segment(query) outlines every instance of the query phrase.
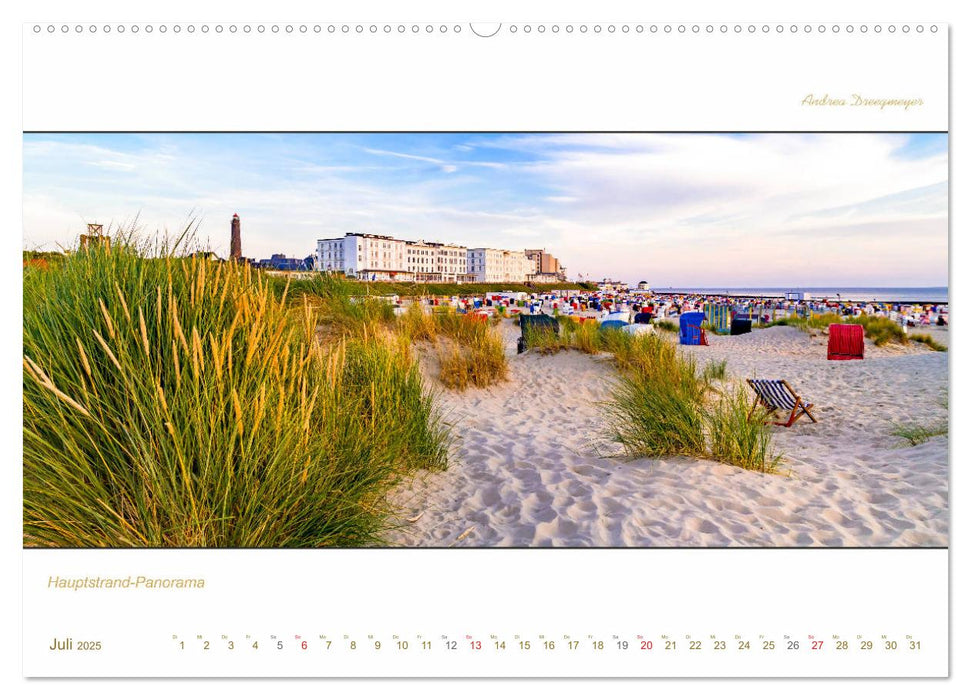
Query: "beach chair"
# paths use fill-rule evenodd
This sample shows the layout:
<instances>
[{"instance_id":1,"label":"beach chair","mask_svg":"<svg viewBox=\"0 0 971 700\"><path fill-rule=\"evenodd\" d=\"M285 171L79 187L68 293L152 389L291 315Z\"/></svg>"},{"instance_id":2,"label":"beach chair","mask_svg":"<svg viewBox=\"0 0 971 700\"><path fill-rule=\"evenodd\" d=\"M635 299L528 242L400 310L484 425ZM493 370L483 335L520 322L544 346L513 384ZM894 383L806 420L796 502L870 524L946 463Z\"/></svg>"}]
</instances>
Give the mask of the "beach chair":
<instances>
[{"instance_id":1,"label":"beach chair","mask_svg":"<svg viewBox=\"0 0 971 700\"><path fill-rule=\"evenodd\" d=\"M708 345L707 337L701 323L705 322L705 314L702 312L681 313L680 322L679 340L681 345Z\"/></svg>"},{"instance_id":2,"label":"beach chair","mask_svg":"<svg viewBox=\"0 0 971 700\"><path fill-rule=\"evenodd\" d=\"M705 318L712 328L716 329L720 333L728 332L730 329L730 324L732 316L730 306L722 304L706 303L703 306Z\"/></svg>"},{"instance_id":3,"label":"beach chair","mask_svg":"<svg viewBox=\"0 0 971 700\"><path fill-rule=\"evenodd\" d=\"M789 412L788 420L784 422L770 421L774 424L790 428L803 415L807 415L814 423L818 422L811 412L813 404L803 401L801 397L795 393L791 387L785 380L747 379L747 383L751 386L756 395L756 400L748 415L749 419L760 405L772 412L779 410Z\"/></svg>"},{"instance_id":4,"label":"beach chair","mask_svg":"<svg viewBox=\"0 0 971 700\"><path fill-rule=\"evenodd\" d=\"M734 336L751 333L752 329L752 320L744 318L736 318L731 320L730 329L730 335Z\"/></svg>"},{"instance_id":5,"label":"beach chair","mask_svg":"<svg viewBox=\"0 0 971 700\"><path fill-rule=\"evenodd\" d=\"M864 330L862 326L857 324L830 324L829 331L827 360L862 360L864 356Z\"/></svg>"}]
</instances>

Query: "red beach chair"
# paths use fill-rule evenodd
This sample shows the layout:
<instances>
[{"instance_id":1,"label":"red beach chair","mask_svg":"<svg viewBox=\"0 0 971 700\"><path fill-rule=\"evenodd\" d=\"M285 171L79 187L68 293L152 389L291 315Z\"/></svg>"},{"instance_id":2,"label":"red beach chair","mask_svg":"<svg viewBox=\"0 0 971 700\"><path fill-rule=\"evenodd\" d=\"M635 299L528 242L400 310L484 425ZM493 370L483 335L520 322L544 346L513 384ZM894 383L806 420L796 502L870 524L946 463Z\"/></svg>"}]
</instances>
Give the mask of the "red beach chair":
<instances>
[{"instance_id":1,"label":"red beach chair","mask_svg":"<svg viewBox=\"0 0 971 700\"><path fill-rule=\"evenodd\" d=\"M855 324L830 324L829 333L827 360L862 360L864 356L864 330L862 326Z\"/></svg>"}]
</instances>

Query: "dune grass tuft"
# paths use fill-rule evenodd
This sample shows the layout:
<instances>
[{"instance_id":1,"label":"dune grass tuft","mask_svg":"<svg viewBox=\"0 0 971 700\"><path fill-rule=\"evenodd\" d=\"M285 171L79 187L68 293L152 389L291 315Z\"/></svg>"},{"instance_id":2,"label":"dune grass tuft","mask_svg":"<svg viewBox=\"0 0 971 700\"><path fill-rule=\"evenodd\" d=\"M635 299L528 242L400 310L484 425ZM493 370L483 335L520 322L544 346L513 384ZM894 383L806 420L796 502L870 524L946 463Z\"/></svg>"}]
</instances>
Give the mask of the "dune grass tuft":
<instances>
[{"instance_id":1,"label":"dune grass tuft","mask_svg":"<svg viewBox=\"0 0 971 700\"><path fill-rule=\"evenodd\" d=\"M920 445L934 437L948 434L949 430L947 421L943 421L935 424L899 423L893 425L891 431L891 435L902 438L907 443L912 446Z\"/></svg>"},{"instance_id":2,"label":"dune grass tuft","mask_svg":"<svg viewBox=\"0 0 971 700\"><path fill-rule=\"evenodd\" d=\"M467 343L446 342L439 351L440 379L447 387L461 391L471 386L478 387L486 387L506 379L508 372L508 364L502 338L490 328L487 333L477 336Z\"/></svg>"},{"instance_id":3,"label":"dune grass tuft","mask_svg":"<svg viewBox=\"0 0 971 700\"><path fill-rule=\"evenodd\" d=\"M727 391L713 391L712 380L727 377L726 363L710 363L700 374L693 355L682 353L675 344L656 334L636 335L616 333L604 333L605 349L613 353L621 376L606 406L609 438L622 446L624 454L629 458L683 455L712 459L755 471L774 472L782 458L772 450L772 434L761 415L748 420L750 406L744 388L739 384Z\"/></svg>"},{"instance_id":4,"label":"dune grass tuft","mask_svg":"<svg viewBox=\"0 0 971 700\"><path fill-rule=\"evenodd\" d=\"M747 469L762 472L777 472L782 456L772 450L771 433L765 423L767 418L764 409L758 409L750 419L751 401L743 385L737 384L708 408L705 415L709 441L709 456L715 460Z\"/></svg>"},{"instance_id":5,"label":"dune grass tuft","mask_svg":"<svg viewBox=\"0 0 971 700\"><path fill-rule=\"evenodd\" d=\"M397 320L399 333L410 342L423 341L434 341L438 333L435 319L432 314L424 311L420 303L416 301L409 305L403 314L399 316Z\"/></svg>"},{"instance_id":6,"label":"dune grass tuft","mask_svg":"<svg viewBox=\"0 0 971 700\"><path fill-rule=\"evenodd\" d=\"M625 456L630 458L678 455L701 456L705 454L703 413L701 405L675 383L663 383L645 382L639 371L622 375L606 407L611 438L622 446Z\"/></svg>"},{"instance_id":7,"label":"dune grass tuft","mask_svg":"<svg viewBox=\"0 0 971 700\"><path fill-rule=\"evenodd\" d=\"M727 376L727 360L715 361L717 360L709 360L704 369L702 375L704 379L710 382L714 380L725 380Z\"/></svg>"},{"instance_id":8,"label":"dune grass tuft","mask_svg":"<svg viewBox=\"0 0 971 700\"><path fill-rule=\"evenodd\" d=\"M385 493L404 475L417 468L444 469L450 440L405 346L393 338L361 332L322 345L318 333L319 317L340 309L349 328L385 318L383 309L345 305L343 299L318 308L308 300L295 301L286 287L246 266L183 258L176 247L148 247L129 232L119 232L108 250L96 247L70 255L58 268L24 270L23 410L24 542L27 546L132 547L142 546L269 547L352 546L380 542L389 510Z\"/></svg>"},{"instance_id":9,"label":"dune grass tuft","mask_svg":"<svg viewBox=\"0 0 971 700\"><path fill-rule=\"evenodd\" d=\"M929 334L925 333L915 333L908 336L911 341L924 344L931 349L940 352L945 352L948 350L947 346L940 343Z\"/></svg>"},{"instance_id":10,"label":"dune grass tuft","mask_svg":"<svg viewBox=\"0 0 971 700\"><path fill-rule=\"evenodd\" d=\"M568 324L564 329L568 337L568 342L570 346L585 354L597 354L603 350L603 334L599 326L596 322L592 322L580 323L573 320L572 324Z\"/></svg>"},{"instance_id":11,"label":"dune grass tuft","mask_svg":"<svg viewBox=\"0 0 971 700\"><path fill-rule=\"evenodd\" d=\"M415 302L398 318L398 331L407 342L426 341L436 343L439 362L439 378L447 388L461 391L471 387L484 387L506 380L508 373L508 366L503 339L493 321L473 314L461 314L452 312L428 313Z\"/></svg>"},{"instance_id":12,"label":"dune grass tuft","mask_svg":"<svg viewBox=\"0 0 971 700\"><path fill-rule=\"evenodd\" d=\"M571 331L566 330L580 324L566 317L562 317L557 320L561 327L557 330L545 325L541 326L531 325L526 327L522 334L526 340L527 346L530 350L543 354L555 354L570 347L569 339Z\"/></svg>"}]
</instances>

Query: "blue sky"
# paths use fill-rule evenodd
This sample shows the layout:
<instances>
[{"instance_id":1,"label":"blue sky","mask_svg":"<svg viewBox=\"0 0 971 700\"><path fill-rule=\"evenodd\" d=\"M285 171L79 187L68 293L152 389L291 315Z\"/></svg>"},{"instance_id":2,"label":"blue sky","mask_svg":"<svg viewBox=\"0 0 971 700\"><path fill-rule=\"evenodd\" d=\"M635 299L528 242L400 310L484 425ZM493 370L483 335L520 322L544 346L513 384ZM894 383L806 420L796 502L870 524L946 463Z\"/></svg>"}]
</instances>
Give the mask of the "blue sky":
<instances>
[{"instance_id":1,"label":"blue sky","mask_svg":"<svg viewBox=\"0 0 971 700\"><path fill-rule=\"evenodd\" d=\"M88 222L122 225L137 217L145 233L180 230L194 216L203 244L225 255L229 246L229 219L235 211L241 215L244 255L261 258L277 252L302 257L314 251L316 239L356 231L506 248L544 247L559 257L572 277L647 280L655 286L832 285L938 286L947 284L947 136L937 134L470 134L28 134L24 136L24 247L53 250L70 245Z\"/></svg>"}]
</instances>

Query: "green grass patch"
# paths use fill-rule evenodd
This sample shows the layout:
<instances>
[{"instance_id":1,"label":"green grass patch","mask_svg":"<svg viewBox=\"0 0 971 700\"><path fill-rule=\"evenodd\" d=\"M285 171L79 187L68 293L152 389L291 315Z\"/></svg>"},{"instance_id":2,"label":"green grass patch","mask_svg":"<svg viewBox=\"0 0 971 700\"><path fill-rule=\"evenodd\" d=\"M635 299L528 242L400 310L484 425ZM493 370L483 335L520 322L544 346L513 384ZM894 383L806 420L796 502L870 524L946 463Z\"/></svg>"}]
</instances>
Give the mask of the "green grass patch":
<instances>
[{"instance_id":1,"label":"green grass patch","mask_svg":"<svg viewBox=\"0 0 971 700\"><path fill-rule=\"evenodd\" d=\"M713 380L725 380L727 375L727 360L715 361L717 360L709 360L704 368L702 376L706 380L710 382Z\"/></svg>"},{"instance_id":2,"label":"green grass patch","mask_svg":"<svg viewBox=\"0 0 971 700\"><path fill-rule=\"evenodd\" d=\"M427 283L364 281L333 274L319 273L306 278L293 280L291 284L295 290L302 291L303 287L313 288L318 285L320 279L347 286L349 295L374 295L378 296L397 295L403 297L414 298L434 296L444 297L459 296L482 296L489 293L505 292L548 293L556 290L575 289L587 291L596 290L596 284L585 282L560 282L552 284L480 283Z\"/></svg>"},{"instance_id":3,"label":"green grass patch","mask_svg":"<svg viewBox=\"0 0 971 700\"><path fill-rule=\"evenodd\" d=\"M915 333L908 336L911 341L924 344L933 350L940 352L946 352L948 348L934 339L930 334L924 333Z\"/></svg>"},{"instance_id":4,"label":"green grass patch","mask_svg":"<svg viewBox=\"0 0 971 700\"><path fill-rule=\"evenodd\" d=\"M927 441L936 436L947 435L949 430L947 421L934 424L920 424L912 423L908 424L900 423L892 425L891 435L902 438L907 443L912 446L917 446Z\"/></svg>"}]
</instances>

